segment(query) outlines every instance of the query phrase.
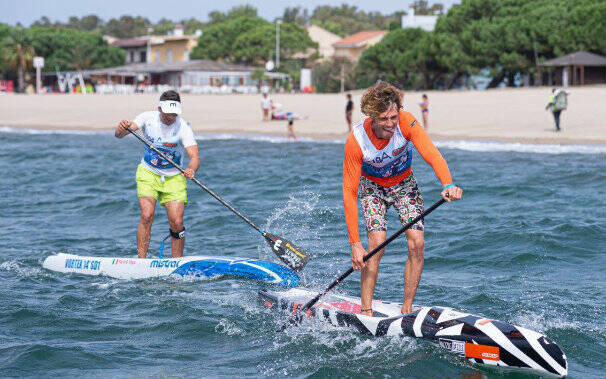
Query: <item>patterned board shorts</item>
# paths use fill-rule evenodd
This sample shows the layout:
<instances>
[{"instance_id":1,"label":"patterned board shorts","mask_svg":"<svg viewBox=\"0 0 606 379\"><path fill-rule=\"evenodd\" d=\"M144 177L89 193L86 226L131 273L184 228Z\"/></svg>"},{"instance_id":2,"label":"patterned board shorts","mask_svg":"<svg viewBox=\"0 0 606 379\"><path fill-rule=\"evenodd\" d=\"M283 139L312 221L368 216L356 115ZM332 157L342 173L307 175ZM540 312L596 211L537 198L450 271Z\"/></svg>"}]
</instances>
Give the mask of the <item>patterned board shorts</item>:
<instances>
[{"instance_id":1,"label":"patterned board shorts","mask_svg":"<svg viewBox=\"0 0 606 379\"><path fill-rule=\"evenodd\" d=\"M402 225L404 225L412 220L423 212L423 200L416 181L412 174L399 183L391 187L383 187L362 176L359 197L361 201L367 231L386 231L386 212L389 206L393 205L397 211ZM424 220L420 220L410 228L417 230L424 231Z\"/></svg>"}]
</instances>

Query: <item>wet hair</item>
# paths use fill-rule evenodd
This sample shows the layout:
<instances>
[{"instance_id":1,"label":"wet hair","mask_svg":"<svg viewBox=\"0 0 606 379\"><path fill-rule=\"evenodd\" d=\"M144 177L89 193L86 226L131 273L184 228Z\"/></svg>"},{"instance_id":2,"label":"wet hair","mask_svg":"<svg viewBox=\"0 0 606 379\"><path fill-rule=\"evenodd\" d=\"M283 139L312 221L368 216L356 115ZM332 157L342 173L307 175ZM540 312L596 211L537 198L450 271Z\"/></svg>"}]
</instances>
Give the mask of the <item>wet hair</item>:
<instances>
[{"instance_id":1,"label":"wet hair","mask_svg":"<svg viewBox=\"0 0 606 379\"><path fill-rule=\"evenodd\" d=\"M402 107L403 95L402 91L401 91L391 84L384 81L380 81L372 87L368 88L364 93L361 100L361 109L363 113L371 117L376 117L390 108L394 103L398 110Z\"/></svg>"},{"instance_id":2,"label":"wet hair","mask_svg":"<svg viewBox=\"0 0 606 379\"><path fill-rule=\"evenodd\" d=\"M163 92L161 96L160 97L160 101L166 101L164 100L173 101L181 102L180 97L180 96L176 91L172 90L168 90L168 91Z\"/></svg>"}]
</instances>

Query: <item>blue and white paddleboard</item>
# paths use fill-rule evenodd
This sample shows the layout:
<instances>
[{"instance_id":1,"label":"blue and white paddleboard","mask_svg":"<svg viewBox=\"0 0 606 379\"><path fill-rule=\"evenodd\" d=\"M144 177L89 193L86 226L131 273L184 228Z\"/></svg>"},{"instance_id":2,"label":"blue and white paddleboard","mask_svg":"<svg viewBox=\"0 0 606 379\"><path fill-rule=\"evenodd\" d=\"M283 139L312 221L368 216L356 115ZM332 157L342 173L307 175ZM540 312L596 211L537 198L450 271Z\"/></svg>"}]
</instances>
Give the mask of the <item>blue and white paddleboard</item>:
<instances>
[{"instance_id":1,"label":"blue and white paddleboard","mask_svg":"<svg viewBox=\"0 0 606 379\"><path fill-rule=\"evenodd\" d=\"M212 277L224 275L228 275L258 280L264 282L289 287L298 286L299 278L295 271L282 265L257 259L222 257L200 256L189 256L180 258L152 259L81 256L77 255L60 253L46 258L43 263L44 268L54 271L66 273L76 273L90 275L103 275L114 278L123 279L140 279L175 275L190 277Z\"/></svg>"}]
</instances>

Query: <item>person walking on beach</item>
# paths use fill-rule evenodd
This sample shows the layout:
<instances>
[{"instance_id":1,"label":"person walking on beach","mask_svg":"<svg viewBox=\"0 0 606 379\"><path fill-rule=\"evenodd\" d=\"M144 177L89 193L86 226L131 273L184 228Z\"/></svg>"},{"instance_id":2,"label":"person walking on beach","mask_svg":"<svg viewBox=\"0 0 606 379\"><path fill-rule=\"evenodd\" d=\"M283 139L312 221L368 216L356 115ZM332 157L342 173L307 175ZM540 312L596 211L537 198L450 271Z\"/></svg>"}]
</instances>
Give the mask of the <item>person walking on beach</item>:
<instances>
[{"instance_id":1,"label":"person walking on beach","mask_svg":"<svg viewBox=\"0 0 606 379\"><path fill-rule=\"evenodd\" d=\"M364 92L361 102L361 111L368 116L356 124L346 140L343 163L343 199L345 218L351 249L351 260L354 270L361 270L361 290L362 314L372 315L372 299L378 275L378 266L384 251L380 252L364 263L363 258L367 253L360 241L358 226L358 208L356 198L360 184L360 199L367 231L369 252L386 240L386 209L392 205L396 208L401 224L405 225L423 212L423 200L411 167L413 145L426 162L432 167L442 186L441 196L448 202L462 198L462 189L454 185L447 163L413 115L402 109L403 94L394 86L385 82L380 82ZM422 274L424 250L424 221L422 220L405 232L408 246L408 256L404 272L404 292L402 314L412 312L412 303Z\"/></svg>"},{"instance_id":2,"label":"person walking on beach","mask_svg":"<svg viewBox=\"0 0 606 379\"><path fill-rule=\"evenodd\" d=\"M345 116L348 127L348 132L351 132L352 128L352 115L354 107L354 103L353 103L351 94L347 94L347 100L345 112Z\"/></svg>"},{"instance_id":3,"label":"person walking on beach","mask_svg":"<svg viewBox=\"0 0 606 379\"><path fill-rule=\"evenodd\" d=\"M186 178L193 178L200 165L198 146L190 126L180 115L182 111L180 96L177 92L171 90L163 93L160 97L159 105L156 111L150 111L139 114L132 121L122 120L118 125L115 132L116 138L122 138L129 134L128 127L133 130L141 129L144 137L158 149L181 166L183 161L182 146L190 159L184 174L180 174L179 170L159 156L153 150L146 146L136 173L137 192L140 209L140 219L137 231L137 246L139 258L145 258L149 245L156 204L158 198L161 205L165 207L167 213L171 238L171 249L172 257L182 257L185 240L185 228L183 224L184 207L187 203Z\"/></svg>"},{"instance_id":4,"label":"person walking on beach","mask_svg":"<svg viewBox=\"0 0 606 379\"><path fill-rule=\"evenodd\" d=\"M428 125L429 103L428 98L426 94L422 94L422 101L419 105L421 109L423 121L423 126L426 131L428 131L429 123Z\"/></svg>"},{"instance_id":5,"label":"person walking on beach","mask_svg":"<svg viewBox=\"0 0 606 379\"><path fill-rule=\"evenodd\" d=\"M567 109L567 97L568 93L564 90L553 88L548 103L545 108L547 110L551 110L555 122L556 132L561 132L560 123L560 116L562 111Z\"/></svg>"},{"instance_id":6,"label":"person walking on beach","mask_svg":"<svg viewBox=\"0 0 606 379\"><path fill-rule=\"evenodd\" d=\"M261 107L263 115L263 121L269 121L270 119L270 112L272 109L272 100L269 98L267 93L263 93L263 97L261 100Z\"/></svg>"}]
</instances>

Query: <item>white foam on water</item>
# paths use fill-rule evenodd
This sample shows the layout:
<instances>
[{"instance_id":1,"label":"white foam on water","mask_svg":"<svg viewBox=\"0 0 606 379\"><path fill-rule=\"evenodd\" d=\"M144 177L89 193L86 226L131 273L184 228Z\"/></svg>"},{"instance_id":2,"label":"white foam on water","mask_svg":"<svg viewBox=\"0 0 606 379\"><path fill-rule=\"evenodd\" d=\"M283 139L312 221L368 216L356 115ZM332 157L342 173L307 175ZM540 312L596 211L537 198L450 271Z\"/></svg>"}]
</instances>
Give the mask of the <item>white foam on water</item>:
<instances>
[{"instance_id":1,"label":"white foam on water","mask_svg":"<svg viewBox=\"0 0 606 379\"><path fill-rule=\"evenodd\" d=\"M538 313L527 311L521 311L523 312L513 317L511 324L542 333L549 329L564 329L587 330L589 326L582 326L577 323L565 319L562 314L543 313L545 312Z\"/></svg>"},{"instance_id":2,"label":"white foam on water","mask_svg":"<svg viewBox=\"0 0 606 379\"><path fill-rule=\"evenodd\" d=\"M308 142L325 142L323 141L317 141L311 138L300 138L296 141L289 140L287 137L281 135L265 134L241 133L199 133L194 135L197 140L243 140L263 142L276 143L285 143Z\"/></svg>"},{"instance_id":3,"label":"white foam on water","mask_svg":"<svg viewBox=\"0 0 606 379\"><path fill-rule=\"evenodd\" d=\"M82 130L78 130L46 129L37 129L17 128L5 126L0 127L0 132L3 133L19 134L32 135L51 135L55 134L70 135L113 135L112 131L105 130L101 131Z\"/></svg>"},{"instance_id":4,"label":"white foam on water","mask_svg":"<svg viewBox=\"0 0 606 379\"><path fill-rule=\"evenodd\" d=\"M26 266L19 262L20 261L12 260L10 261L6 261L0 264L0 269L7 271L14 272L21 276L27 277L39 275L44 273L43 269L39 267Z\"/></svg>"},{"instance_id":5,"label":"white foam on water","mask_svg":"<svg viewBox=\"0 0 606 379\"><path fill-rule=\"evenodd\" d=\"M515 152L545 154L606 154L606 144L537 144L514 142L480 141L473 140L454 140L450 141L435 141L437 148L445 148L476 152ZM201 141L210 140L244 140L280 144L293 142L283 135L244 133L197 133L194 138ZM66 130L58 129L52 130L19 128L4 126L0 128L0 133L35 135L51 135L55 134L70 135L112 135L113 131L107 130L100 131L80 130ZM320 140L307 137L299 138L296 142L331 144L344 144L346 139Z\"/></svg>"},{"instance_id":6,"label":"white foam on water","mask_svg":"<svg viewBox=\"0 0 606 379\"><path fill-rule=\"evenodd\" d=\"M242 336L246 335L245 331L239 327L233 322L223 317L215 327L215 332L222 334L226 334L229 336L237 335Z\"/></svg>"},{"instance_id":7,"label":"white foam on water","mask_svg":"<svg viewBox=\"0 0 606 379\"><path fill-rule=\"evenodd\" d=\"M606 154L606 144L564 144L560 145L556 144L539 144L513 143L489 141L457 140L452 141L438 141L435 143L438 148L446 148L477 152L515 152L545 154Z\"/></svg>"}]
</instances>

